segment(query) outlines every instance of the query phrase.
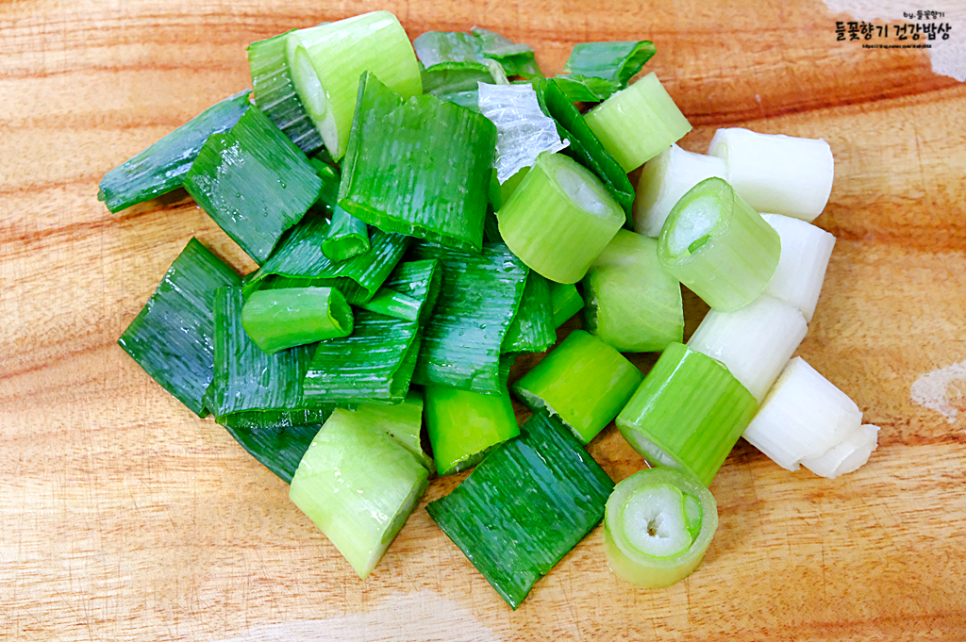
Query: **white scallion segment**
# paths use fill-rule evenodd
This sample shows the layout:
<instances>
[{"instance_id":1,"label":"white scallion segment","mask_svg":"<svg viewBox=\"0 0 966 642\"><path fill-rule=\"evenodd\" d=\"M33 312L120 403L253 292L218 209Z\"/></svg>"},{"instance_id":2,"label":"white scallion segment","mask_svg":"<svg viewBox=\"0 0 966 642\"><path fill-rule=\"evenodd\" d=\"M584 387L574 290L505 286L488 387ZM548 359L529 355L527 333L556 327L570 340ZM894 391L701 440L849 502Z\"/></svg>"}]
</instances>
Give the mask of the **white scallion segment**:
<instances>
[{"instance_id":1,"label":"white scallion segment","mask_svg":"<svg viewBox=\"0 0 966 642\"><path fill-rule=\"evenodd\" d=\"M817 475L832 479L844 474L853 472L866 463L877 446L879 427L869 424L865 424L852 431L844 441L821 456L803 460L801 464Z\"/></svg>"},{"instance_id":2,"label":"white scallion segment","mask_svg":"<svg viewBox=\"0 0 966 642\"><path fill-rule=\"evenodd\" d=\"M488 84L480 82L479 87L479 105L481 113L497 126L497 140L495 165L499 182L503 184L523 168L532 166L541 152L555 153L565 148L570 141L561 141L554 120L544 114L540 108L535 90L531 84L499 85Z\"/></svg>"},{"instance_id":3,"label":"white scallion segment","mask_svg":"<svg viewBox=\"0 0 966 642\"><path fill-rule=\"evenodd\" d=\"M848 439L861 426L862 414L855 402L800 357L796 357L788 363L762 403L758 412L743 434L744 438L783 468L795 471L804 460L820 458Z\"/></svg>"},{"instance_id":4,"label":"white scallion segment","mask_svg":"<svg viewBox=\"0 0 966 642\"><path fill-rule=\"evenodd\" d=\"M798 309L772 297L762 296L750 304L733 312L723 313L711 309L688 342L689 347L724 364L732 374L760 403L807 333L807 323Z\"/></svg>"},{"instance_id":5,"label":"white scallion segment","mask_svg":"<svg viewBox=\"0 0 966 642\"><path fill-rule=\"evenodd\" d=\"M773 212L811 222L822 212L829 199L834 177L834 161L830 147L824 139L814 139L757 133L743 128L718 129L710 144L708 154L724 159L727 170L727 178L740 196L759 212Z\"/></svg>"},{"instance_id":6,"label":"white scallion segment","mask_svg":"<svg viewBox=\"0 0 966 642\"><path fill-rule=\"evenodd\" d=\"M802 220L775 214L762 214L762 218L777 231L781 240L781 253L775 273L763 293L798 307L807 321L811 322L819 298L829 260L836 240L832 234Z\"/></svg>"},{"instance_id":7,"label":"white scallion segment","mask_svg":"<svg viewBox=\"0 0 966 642\"><path fill-rule=\"evenodd\" d=\"M656 557L665 557L678 554L687 550L693 542L686 525L684 494L677 488L667 483L642 489L629 500L624 508L624 523L629 543L643 553Z\"/></svg>"},{"instance_id":8,"label":"white scallion segment","mask_svg":"<svg viewBox=\"0 0 966 642\"><path fill-rule=\"evenodd\" d=\"M625 171L630 172L655 156L689 132L692 127L658 79L654 73L650 73L625 89L615 94L584 115L585 121L604 147L620 164Z\"/></svg>"},{"instance_id":9,"label":"white scallion segment","mask_svg":"<svg viewBox=\"0 0 966 642\"><path fill-rule=\"evenodd\" d=\"M725 165L723 160L717 157L694 153L681 149L677 144L673 144L645 164L638 183L633 207L634 227L636 232L652 237L657 237L672 208L683 195L702 180L712 177L725 178Z\"/></svg>"}]
</instances>

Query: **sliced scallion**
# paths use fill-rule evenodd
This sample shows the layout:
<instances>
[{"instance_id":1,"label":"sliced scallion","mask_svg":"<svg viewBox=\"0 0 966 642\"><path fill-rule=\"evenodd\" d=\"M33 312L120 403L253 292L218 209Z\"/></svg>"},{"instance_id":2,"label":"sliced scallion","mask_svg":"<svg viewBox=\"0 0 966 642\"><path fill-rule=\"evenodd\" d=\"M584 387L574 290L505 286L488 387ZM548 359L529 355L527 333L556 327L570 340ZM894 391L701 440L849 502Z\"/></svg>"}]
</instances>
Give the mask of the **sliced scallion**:
<instances>
[{"instance_id":1,"label":"sliced scallion","mask_svg":"<svg viewBox=\"0 0 966 642\"><path fill-rule=\"evenodd\" d=\"M817 475L832 479L844 474L853 472L866 463L877 447L879 427L869 424L864 424L847 435L846 439L821 456L805 459L800 463Z\"/></svg>"},{"instance_id":2,"label":"sliced scallion","mask_svg":"<svg viewBox=\"0 0 966 642\"><path fill-rule=\"evenodd\" d=\"M819 298L829 260L835 243L835 237L822 229L801 220L774 214L762 214L762 218L779 233L781 244L781 254L774 274L762 294L774 297L798 308L807 321L811 321Z\"/></svg>"},{"instance_id":3,"label":"sliced scallion","mask_svg":"<svg viewBox=\"0 0 966 642\"><path fill-rule=\"evenodd\" d=\"M296 426L238 427L226 426L226 430L240 445L260 463L285 482L290 484L302 458L324 421L328 418L328 414L319 415L318 423Z\"/></svg>"},{"instance_id":4,"label":"sliced scallion","mask_svg":"<svg viewBox=\"0 0 966 642\"><path fill-rule=\"evenodd\" d=\"M674 206L688 191L700 182L711 177L724 178L726 171L724 161L716 157L685 151L674 143L658 155L645 163L638 182L634 207L634 228L636 232L652 237L659 236L663 225Z\"/></svg>"},{"instance_id":5,"label":"sliced scallion","mask_svg":"<svg viewBox=\"0 0 966 642\"><path fill-rule=\"evenodd\" d=\"M241 316L241 323L248 335L262 351L272 355L281 350L330 338L347 336L352 333L353 319L351 308L341 293L337 289L324 287L310 287L256 291L244 304Z\"/></svg>"},{"instance_id":6,"label":"sliced scallion","mask_svg":"<svg viewBox=\"0 0 966 642\"><path fill-rule=\"evenodd\" d=\"M318 211L329 218L333 215L338 199L338 192L341 176L338 170L331 165L321 160L317 157L310 157L309 161L316 173L322 181L323 185L318 199L311 209Z\"/></svg>"},{"instance_id":7,"label":"sliced scallion","mask_svg":"<svg viewBox=\"0 0 966 642\"><path fill-rule=\"evenodd\" d=\"M554 78L564 93L573 101L582 101L595 102L607 99L615 92L626 88L631 78L642 70L642 66L657 52L654 43L649 41L611 41L578 43L573 48L564 68L567 75L558 75Z\"/></svg>"},{"instance_id":8,"label":"sliced scallion","mask_svg":"<svg viewBox=\"0 0 966 642\"><path fill-rule=\"evenodd\" d=\"M528 276L518 312L508 330L500 351L506 353L525 353L544 352L556 342L556 336L549 282L537 273L531 271Z\"/></svg>"},{"instance_id":9,"label":"sliced scallion","mask_svg":"<svg viewBox=\"0 0 966 642\"><path fill-rule=\"evenodd\" d=\"M431 31L422 34L414 40L413 46L419 59L429 72L440 66L455 63L475 63L483 67L490 62L495 62L501 67L504 76L522 76L528 78L543 77L536 62L533 48L521 43L516 43L496 33L475 26L470 33L460 32L441 32Z\"/></svg>"},{"instance_id":10,"label":"sliced scallion","mask_svg":"<svg viewBox=\"0 0 966 642\"><path fill-rule=\"evenodd\" d=\"M435 469L434 461L423 448L422 439L424 396L421 391L410 390L402 402L390 405L384 404L358 404L352 409L354 421L380 429L400 444L431 472Z\"/></svg>"},{"instance_id":11,"label":"sliced scallion","mask_svg":"<svg viewBox=\"0 0 966 642\"><path fill-rule=\"evenodd\" d=\"M553 323L555 328L558 328L571 318L584 307L584 301L574 284L563 284L549 281L553 312Z\"/></svg>"},{"instance_id":12,"label":"sliced scallion","mask_svg":"<svg viewBox=\"0 0 966 642\"><path fill-rule=\"evenodd\" d=\"M322 244L322 252L335 263L341 262L367 252L370 248L368 228L364 222L348 214L341 207L335 207L333 214L325 239Z\"/></svg>"},{"instance_id":13,"label":"sliced scallion","mask_svg":"<svg viewBox=\"0 0 966 642\"><path fill-rule=\"evenodd\" d=\"M383 286L370 300L358 305L363 309L380 314L403 320L413 321L417 320L422 302Z\"/></svg>"}]
</instances>

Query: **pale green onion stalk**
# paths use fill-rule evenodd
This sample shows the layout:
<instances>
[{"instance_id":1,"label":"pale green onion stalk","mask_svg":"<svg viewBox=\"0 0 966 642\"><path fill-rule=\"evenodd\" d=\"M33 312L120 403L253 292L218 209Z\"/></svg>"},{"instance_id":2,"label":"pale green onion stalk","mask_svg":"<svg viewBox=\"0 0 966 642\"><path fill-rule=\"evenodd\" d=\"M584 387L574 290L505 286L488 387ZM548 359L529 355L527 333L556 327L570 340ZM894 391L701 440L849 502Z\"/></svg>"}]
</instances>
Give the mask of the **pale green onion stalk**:
<instances>
[{"instance_id":1,"label":"pale green onion stalk","mask_svg":"<svg viewBox=\"0 0 966 642\"><path fill-rule=\"evenodd\" d=\"M725 180L714 177L703 181L687 192L674 207L664 225L659 238L658 257L664 267L682 283L715 309L726 312L735 310L751 302L760 295L772 277L778 264L781 248L779 235L764 219L739 197Z\"/></svg>"},{"instance_id":2,"label":"pale green onion stalk","mask_svg":"<svg viewBox=\"0 0 966 642\"><path fill-rule=\"evenodd\" d=\"M661 588L673 585L687 577L700 565L716 531L718 523L717 504L711 492L692 476L674 469L652 469L642 471L620 482L615 488L606 505L604 521L605 551L611 569L624 580L644 588Z\"/></svg>"},{"instance_id":3,"label":"pale green onion stalk","mask_svg":"<svg viewBox=\"0 0 966 642\"><path fill-rule=\"evenodd\" d=\"M743 434L744 438L780 466L788 470L797 470L801 461L819 458L847 440L861 426L862 414L855 402L800 357L796 357L788 363L762 403L758 412Z\"/></svg>"},{"instance_id":4,"label":"pale green onion stalk","mask_svg":"<svg viewBox=\"0 0 966 642\"><path fill-rule=\"evenodd\" d=\"M674 143L645 164L637 185L636 196L633 207L634 231L652 237L659 236L661 229L671 210L684 194L700 182L711 177L725 178L725 163L720 158L686 151Z\"/></svg>"},{"instance_id":5,"label":"pale green onion stalk","mask_svg":"<svg viewBox=\"0 0 966 642\"><path fill-rule=\"evenodd\" d=\"M724 159L727 170L727 178L739 195L759 212L772 212L812 222L822 212L829 199L834 177L834 161L830 145L823 139L814 139L757 133L743 128L718 129L710 144L708 154Z\"/></svg>"},{"instance_id":6,"label":"pale green onion stalk","mask_svg":"<svg viewBox=\"0 0 966 642\"><path fill-rule=\"evenodd\" d=\"M582 278L593 261L610 241L626 220L625 214L594 174L567 156L543 152L504 205L497 213L500 233L510 250L529 267L546 278L561 283L575 283Z\"/></svg>"},{"instance_id":7,"label":"pale green onion stalk","mask_svg":"<svg viewBox=\"0 0 966 642\"><path fill-rule=\"evenodd\" d=\"M414 50L405 31L395 16L387 11L377 11L299 31L290 35L286 53L296 90L308 114L318 129L327 149L335 160L341 159L347 149L349 133L354 114L361 75L368 71L376 75L383 84L406 99L422 93L422 81Z\"/></svg>"},{"instance_id":8,"label":"pale green onion stalk","mask_svg":"<svg viewBox=\"0 0 966 642\"><path fill-rule=\"evenodd\" d=\"M864 424L849 434L847 439L820 457L805 459L800 463L820 477L834 478L847 473L853 472L866 463L877 446L879 427L869 424Z\"/></svg>"},{"instance_id":9,"label":"pale green onion stalk","mask_svg":"<svg viewBox=\"0 0 966 642\"><path fill-rule=\"evenodd\" d=\"M762 218L778 232L781 240L781 255L775 273L762 293L798 307L807 321L811 321L818 301L829 261L836 240L833 235L813 225L801 220L776 214L762 214Z\"/></svg>"},{"instance_id":10,"label":"pale green onion stalk","mask_svg":"<svg viewBox=\"0 0 966 642\"><path fill-rule=\"evenodd\" d=\"M752 303L733 312L725 313L712 310L706 315L688 342L689 347L724 364L735 377L761 402L806 335L808 330L806 321L798 309L771 297L761 296Z\"/></svg>"},{"instance_id":11,"label":"pale green onion stalk","mask_svg":"<svg viewBox=\"0 0 966 642\"><path fill-rule=\"evenodd\" d=\"M625 89L613 95L584 115L585 121L604 147L620 164L625 171L630 172L655 156L689 132L692 127L658 79L654 73L650 73Z\"/></svg>"},{"instance_id":12,"label":"pale green onion stalk","mask_svg":"<svg viewBox=\"0 0 966 642\"><path fill-rule=\"evenodd\" d=\"M553 312L554 317L553 322L555 328L558 328L573 317L574 315L584 307L584 302L575 285L571 284L562 284L554 282L550 282L550 289Z\"/></svg>"}]
</instances>

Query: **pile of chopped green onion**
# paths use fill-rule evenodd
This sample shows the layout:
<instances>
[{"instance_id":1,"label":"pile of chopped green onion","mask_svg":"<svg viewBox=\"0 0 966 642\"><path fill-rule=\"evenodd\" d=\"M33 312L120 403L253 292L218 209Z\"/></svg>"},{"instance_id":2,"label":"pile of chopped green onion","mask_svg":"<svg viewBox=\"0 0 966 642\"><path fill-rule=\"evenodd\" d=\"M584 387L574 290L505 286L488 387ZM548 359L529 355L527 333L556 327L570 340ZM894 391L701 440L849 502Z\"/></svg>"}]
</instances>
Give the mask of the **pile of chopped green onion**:
<instances>
[{"instance_id":1,"label":"pile of chopped green onion","mask_svg":"<svg viewBox=\"0 0 966 642\"><path fill-rule=\"evenodd\" d=\"M785 468L832 477L857 469L875 449L877 427L862 424L857 404L800 358L792 359L814 313L835 238L809 223L825 208L835 170L826 142L729 129L717 132L706 157L675 145L692 127L653 72L631 83L656 51L651 41L577 44L561 75L545 78L530 47L487 30L424 33L412 43L393 14L379 11L278 35L248 47L253 89L228 97L104 176L99 197L113 213L183 186L211 218L260 266L244 278L193 237L118 343L150 376L200 418L210 414L256 459L290 485L290 498L332 542L362 579L373 571L434 477L474 469L452 493L426 506L431 517L510 606L517 608L537 581L603 520L607 558L618 577L654 589L681 581L700 565L717 526L717 505L708 487L741 435ZM584 448L613 422L650 468L615 484ZM713 308L684 345L683 283ZM519 354L548 352L547 356L511 386L510 369ZM661 353L647 376L621 353ZM534 412L519 426L511 395ZM583 329L557 331L583 309ZM643 166L636 192L627 173Z\"/></svg>"}]
</instances>

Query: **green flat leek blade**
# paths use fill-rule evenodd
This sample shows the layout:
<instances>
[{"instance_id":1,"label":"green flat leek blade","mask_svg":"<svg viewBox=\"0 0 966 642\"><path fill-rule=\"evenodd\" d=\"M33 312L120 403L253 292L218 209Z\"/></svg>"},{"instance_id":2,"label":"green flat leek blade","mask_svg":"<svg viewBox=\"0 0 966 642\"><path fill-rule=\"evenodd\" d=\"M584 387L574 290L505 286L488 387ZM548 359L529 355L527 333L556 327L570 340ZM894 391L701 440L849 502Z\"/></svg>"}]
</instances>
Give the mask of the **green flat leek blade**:
<instances>
[{"instance_id":1,"label":"green flat leek blade","mask_svg":"<svg viewBox=\"0 0 966 642\"><path fill-rule=\"evenodd\" d=\"M321 422L304 426L253 428L237 428L226 426L227 431L240 445L260 463L285 482L290 484L301 460L321 426ZM327 416L319 420L323 423Z\"/></svg>"},{"instance_id":2,"label":"green flat leek blade","mask_svg":"<svg viewBox=\"0 0 966 642\"><path fill-rule=\"evenodd\" d=\"M540 577L547 574L603 517L605 504L615 484L575 439L555 420L541 413L534 415L521 429L521 436L504 444L491 454L450 494L427 505L429 514L507 603L516 610Z\"/></svg>"},{"instance_id":3,"label":"green flat leek blade","mask_svg":"<svg viewBox=\"0 0 966 642\"><path fill-rule=\"evenodd\" d=\"M184 178L205 142L210 135L226 132L232 128L250 106L249 91L245 90L219 102L119 166L105 174L99 185L98 199L104 201L110 212L116 212L167 193L182 186Z\"/></svg>"},{"instance_id":4,"label":"green flat leek blade","mask_svg":"<svg viewBox=\"0 0 966 642\"><path fill-rule=\"evenodd\" d=\"M369 311L399 319L413 321L418 320L421 302L417 300L384 287L379 290L376 295L367 302L358 305L362 308Z\"/></svg>"},{"instance_id":5,"label":"green flat leek blade","mask_svg":"<svg viewBox=\"0 0 966 642\"><path fill-rule=\"evenodd\" d=\"M322 250L322 245L326 238L329 222L320 216L310 214L285 237L271 258L257 271L245 278L245 296L263 286L266 277L276 277L270 287L299 287L309 285L336 287L350 303L360 303L368 300L377 292L405 252L412 239L403 235L387 233L377 228L371 230L369 251L345 261L336 263L326 257Z\"/></svg>"},{"instance_id":6,"label":"green flat leek blade","mask_svg":"<svg viewBox=\"0 0 966 642\"><path fill-rule=\"evenodd\" d=\"M603 147L572 102L561 89L556 79L547 79L540 82L536 88L539 100L546 113L556 121L561 138L569 140L570 144L563 152L590 170L599 177L608 191L625 212L627 219L625 226L631 230L633 225L632 210L635 193L629 179L620 164Z\"/></svg>"},{"instance_id":7,"label":"green flat leek blade","mask_svg":"<svg viewBox=\"0 0 966 642\"><path fill-rule=\"evenodd\" d=\"M323 141L297 94L286 56L286 49L289 35L294 32L290 31L271 38L250 44L247 50L255 103L272 121L283 132L307 155L323 147Z\"/></svg>"},{"instance_id":8,"label":"green flat leek blade","mask_svg":"<svg viewBox=\"0 0 966 642\"><path fill-rule=\"evenodd\" d=\"M529 272L519 310L508 331L501 349L505 353L529 353L542 352L550 348L556 341L553 309L549 281L535 272Z\"/></svg>"},{"instance_id":9,"label":"green flat leek blade","mask_svg":"<svg viewBox=\"0 0 966 642\"><path fill-rule=\"evenodd\" d=\"M144 307L118 340L118 344L159 384L200 417L205 413L204 395L213 377L215 324L214 317L215 294L218 288L240 284L237 274L193 237L171 266Z\"/></svg>"},{"instance_id":10,"label":"green flat leek blade","mask_svg":"<svg viewBox=\"0 0 966 642\"><path fill-rule=\"evenodd\" d=\"M306 396L321 403L396 403L404 399L407 394L419 351L420 337L420 322L397 319L365 310L358 310L355 316L354 329L352 336L319 342L304 381ZM439 267L435 261L422 261L417 264L402 263L387 282L392 288L420 301L429 309L436 298L434 290L439 287Z\"/></svg>"},{"instance_id":11,"label":"green flat leek blade","mask_svg":"<svg viewBox=\"0 0 966 642\"><path fill-rule=\"evenodd\" d=\"M430 68L422 68L421 73L424 92L441 98L450 94L466 92L476 92L479 82L492 83L494 79L490 69L487 65L480 63L468 62L446 62L437 64Z\"/></svg>"},{"instance_id":12,"label":"green flat leek blade","mask_svg":"<svg viewBox=\"0 0 966 642\"><path fill-rule=\"evenodd\" d=\"M321 181L303 153L257 108L251 106L228 133L212 135L206 142L184 180L185 187L210 217L258 263L262 264L268 259L283 233L298 222L317 199L322 187Z\"/></svg>"},{"instance_id":13,"label":"green flat leek blade","mask_svg":"<svg viewBox=\"0 0 966 642\"><path fill-rule=\"evenodd\" d=\"M528 272L524 264L502 244L486 244L479 255L423 242L415 245L410 253L417 259L439 259L442 269L442 283L438 303L425 328L413 382L422 385L444 385L484 393L501 393L500 370L500 356L501 346L520 305Z\"/></svg>"},{"instance_id":14,"label":"green flat leek blade","mask_svg":"<svg viewBox=\"0 0 966 642\"><path fill-rule=\"evenodd\" d=\"M424 33L413 41L413 46L420 61L429 70L438 65L449 63L476 63L484 67L490 59L500 64L506 76L522 76L526 78L541 78L542 74L536 61L533 48L521 43L516 43L496 33L475 26L470 33L460 32L440 32L432 31Z\"/></svg>"},{"instance_id":15,"label":"green flat leek blade","mask_svg":"<svg viewBox=\"0 0 966 642\"><path fill-rule=\"evenodd\" d=\"M317 201L313 204L312 209L318 212L321 211L326 217L331 217L334 213L338 198L338 191L341 178L341 174L336 168L317 157L313 157L308 159L317 175L322 180L322 187Z\"/></svg>"},{"instance_id":16,"label":"green flat leek blade","mask_svg":"<svg viewBox=\"0 0 966 642\"><path fill-rule=\"evenodd\" d=\"M337 206L333 213L330 226L322 246L323 253L334 262L341 262L367 252L370 248L368 229L365 223L358 219L353 217Z\"/></svg>"},{"instance_id":17,"label":"green flat leek blade","mask_svg":"<svg viewBox=\"0 0 966 642\"><path fill-rule=\"evenodd\" d=\"M360 94L344 163L338 204L352 216L386 231L401 233L468 250L479 250L481 246L489 183L496 140L496 127L481 115L429 95L418 96L405 102L370 74L365 74L360 85Z\"/></svg>"},{"instance_id":18,"label":"green flat leek blade","mask_svg":"<svg viewBox=\"0 0 966 642\"><path fill-rule=\"evenodd\" d=\"M602 101L618 91L627 87L630 80L656 52L655 43L648 41L581 42L575 45L564 67L568 75L557 75L555 79L561 89L570 100L592 102Z\"/></svg>"}]
</instances>

